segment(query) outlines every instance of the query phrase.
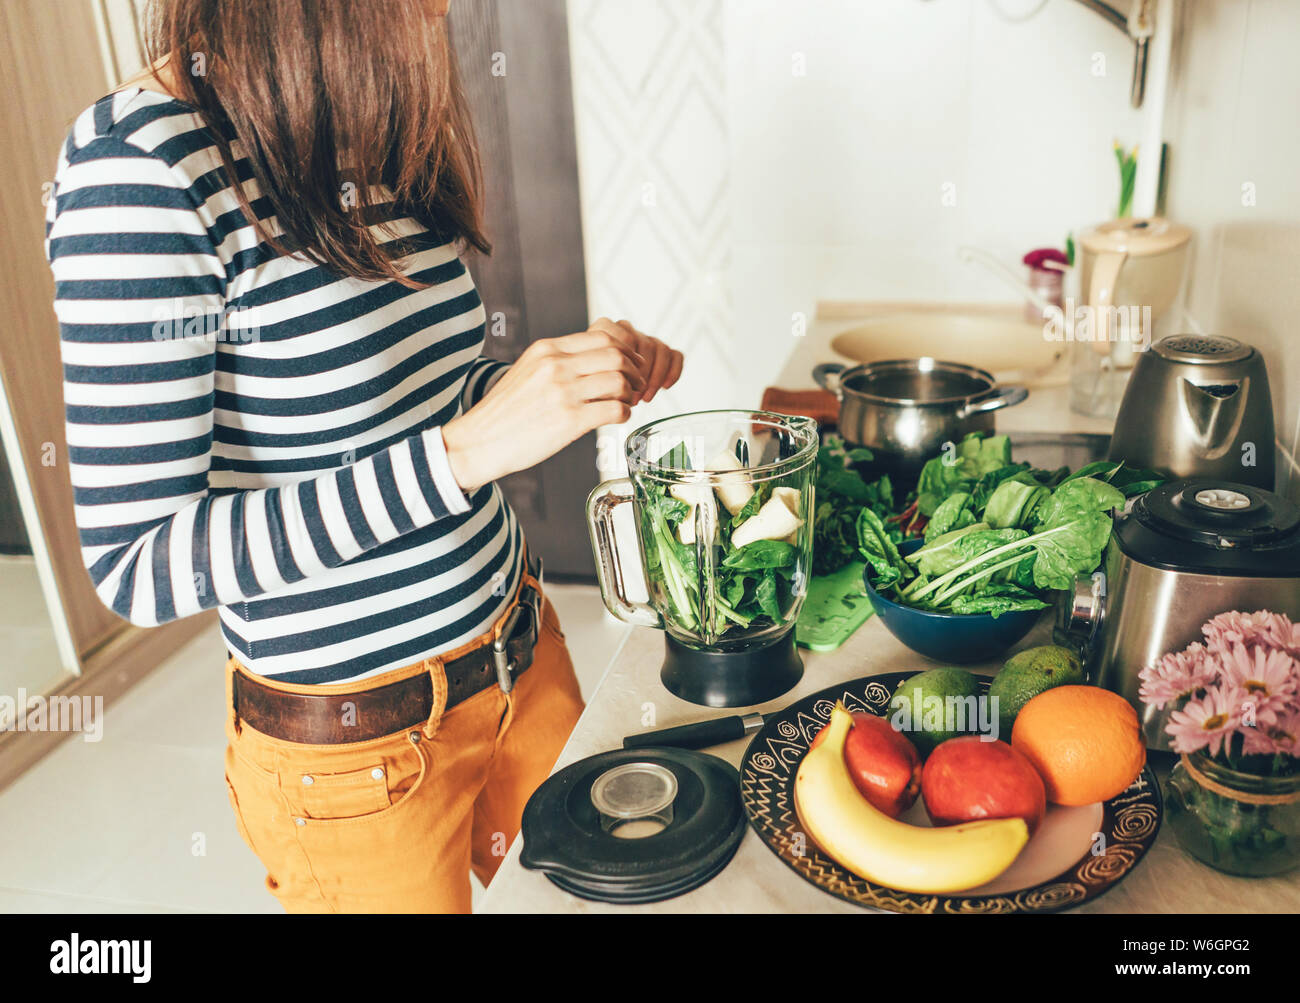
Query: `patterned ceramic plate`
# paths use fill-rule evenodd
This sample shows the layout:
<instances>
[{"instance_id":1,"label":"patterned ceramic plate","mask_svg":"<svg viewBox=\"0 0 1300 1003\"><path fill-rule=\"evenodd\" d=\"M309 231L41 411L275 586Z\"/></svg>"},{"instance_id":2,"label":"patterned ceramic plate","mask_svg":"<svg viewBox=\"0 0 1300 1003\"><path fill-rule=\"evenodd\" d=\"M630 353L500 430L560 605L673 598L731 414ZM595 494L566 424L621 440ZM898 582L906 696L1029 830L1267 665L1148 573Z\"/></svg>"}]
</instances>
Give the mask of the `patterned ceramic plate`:
<instances>
[{"instance_id":1,"label":"patterned ceramic plate","mask_svg":"<svg viewBox=\"0 0 1300 1003\"><path fill-rule=\"evenodd\" d=\"M793 807L793 782L798 765L816 733L826 724L837 699L850 710L883 715L895 686L913 673L893 672L848 682L816 693L769 717L748 747L740 767L742 800L751 825L772 851L799 874L828 893L865 907L905 913L985 913L1048 912L1072 907L1101 895L1134 869L1155 840L1163 813L1160 789L1148 765L1125 792L1099 806L1065 809L1051 805L1047 818L1011 869L990 885L955 895L916 894L882 887L859 877L821 853L805 835ZM919 804L912 812L925 817Z\"/></svg>"}]
</instances>

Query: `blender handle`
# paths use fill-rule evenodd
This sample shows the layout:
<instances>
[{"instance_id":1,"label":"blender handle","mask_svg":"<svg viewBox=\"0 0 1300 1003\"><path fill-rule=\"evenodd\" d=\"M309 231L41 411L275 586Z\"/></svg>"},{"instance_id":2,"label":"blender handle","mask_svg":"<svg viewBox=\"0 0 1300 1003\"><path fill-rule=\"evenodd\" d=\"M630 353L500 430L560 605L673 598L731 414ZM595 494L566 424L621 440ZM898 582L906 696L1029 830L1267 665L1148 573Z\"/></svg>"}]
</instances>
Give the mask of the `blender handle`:
<instances>
[{"instance_id":1,"label":"blender handle","mask_svg":"<svg viewBox=\"0 0 1300 1003\"><path fill-rule=\"evenodd\" d=\"M662 617L650 604L629 599L624 588L625 578L619 553L613 518L615 508L633 500L633 488L630 479L622 478L600 483L587 499L587 517L602 600L610 613L622 621L638 626L663 627Z\"/></svg>"}]
</instances>

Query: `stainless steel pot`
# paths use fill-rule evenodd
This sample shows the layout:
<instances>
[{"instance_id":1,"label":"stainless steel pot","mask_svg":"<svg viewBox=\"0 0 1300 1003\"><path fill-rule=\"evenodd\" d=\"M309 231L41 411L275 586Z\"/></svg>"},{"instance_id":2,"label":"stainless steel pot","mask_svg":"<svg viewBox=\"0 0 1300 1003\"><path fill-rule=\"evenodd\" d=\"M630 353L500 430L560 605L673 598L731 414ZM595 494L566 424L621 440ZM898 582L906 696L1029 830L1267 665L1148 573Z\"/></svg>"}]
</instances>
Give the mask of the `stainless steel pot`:
<instances>
[{"instance_id":1,"label":"stainless steel pot","mask_svg":"<svg viewBox=\"0 0 1300 1003\"><path fill-rule=\"evenodd\" d=\"M994 411L1024 401L1029 391L1021 386L1000 387L989 372L964 364L922 358L918 359L881 361L850 368L834 362L815 366L813 376L817 383L840 400L838 426L841 435L849 444L871 448L881 469L906 476L917 475L926 460L940 452L945 442L955 442L972 432L994 432Z\"/></svg>"}]
</instances>

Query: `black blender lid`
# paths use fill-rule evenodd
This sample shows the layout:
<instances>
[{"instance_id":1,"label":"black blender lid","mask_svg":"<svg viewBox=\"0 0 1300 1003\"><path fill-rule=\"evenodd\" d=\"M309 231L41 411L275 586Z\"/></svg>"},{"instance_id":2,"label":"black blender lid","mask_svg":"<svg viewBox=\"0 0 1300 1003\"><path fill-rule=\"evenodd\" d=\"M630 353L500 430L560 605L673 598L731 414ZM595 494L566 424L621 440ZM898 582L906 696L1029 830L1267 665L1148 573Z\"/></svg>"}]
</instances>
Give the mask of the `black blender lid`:
<instances>
[{"instance_id":1,"label":"black blender lid","mask_svg":"<svg viewBox=\"0 0 1300 1003\"><path fill-rule=\"evenodd\" d=\"M688 750L665 748L618 749L579 761L551 776L530 798L523 813L521 864L544 872L554 884L580 897L616 903L651 903L682 894L704 884L724 868L734 854L746 828L737 772L728 763L709 755ZM630 790L646 798L647 815L661 810L666 799L671 802L671 819L661 831L638 838L620 838L614 818L598 809L597 801L630 824L637 824L637 813L626 805L623 796ZM671 774L666 785L657 781L664 773Z\"/></svg>"},{"instance_id":2,"label":"black blender lid","mask_svg":"<svg viewBox=\"0 0 1300 1003\"><path fill-rule=\"evenodd\" d=\"M1117 522L1115 534L1124 552L1138 561L1173 570L1218 574L1226 573L1271 577L1291 577L1300 574L1300 506L1278 495L1255 487L1207 477L1169 481L1138 497L1128 515Z\"/></svg>"}]
</instances>

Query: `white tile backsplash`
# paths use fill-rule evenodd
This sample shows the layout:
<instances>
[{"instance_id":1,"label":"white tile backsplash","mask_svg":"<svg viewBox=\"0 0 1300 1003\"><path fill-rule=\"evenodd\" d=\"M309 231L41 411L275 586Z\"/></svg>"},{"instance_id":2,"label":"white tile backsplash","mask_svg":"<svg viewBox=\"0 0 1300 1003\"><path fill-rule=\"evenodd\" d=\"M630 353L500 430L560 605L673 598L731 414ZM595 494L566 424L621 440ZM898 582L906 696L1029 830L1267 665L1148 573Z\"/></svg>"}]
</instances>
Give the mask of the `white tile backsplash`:
<instances>
[{"instance_id":1,"label":"white tile backsplash","mask_svg":"<svg viewBox=\"0 0 1300 1003\"><path fill-rule=\"evenodd\" d=\"M701 407L753 406L793 352L798 316L811 318L818 300L1007 301L1015 296L982 269L957 262L956 247L973 243L1013 265L1031 246L1062 245L1066 235L1113 216L1118 195L1112 143L1136 144L1146 113L1129 107L1133 46L1118 30L1072 1L995 0L570 0L571 43L592 313L627 317L688 353L682 385L635 420ZM1291 52L1300 33L1300 5L1291 0L1189 0L1181 4L1169 86L1167 214L1195 228L1187 296L1195 322L1260 346L1270 366L1280 436L1292 453L1300 419L1300 355L1294 323L1300 247L1300 128L1300 63ZM1246 184L1255 204L1242 204Z\"/></svg>"},{"instance_id":2,"label":"white tile backsplash","mask_svg":"<svg viewBox=\"0 0 1300 1003\"><path fill-rule=\"evenodd\" d=\"M1194 0L1183 5L1183 26L1175 46L1168 133L1169 150L1168 213L1196 230L1188 289L1188 325L1244 340L1262 351L1268 368L1278 440L1278 489L1300 500L1300 477L1286 458L1296 459L1300 426L1300 288L1300 186L1296 181L1296 166L1300 161L1300 136L1295 110L1300 104L1300 66L1292 51L1300 32L1300 5L1286 0Z\"/></svg>"},{"instance_id":3,"label":"white tile backsplash","mask_svg":"<svg viewBox=\"0 0 1300 1003\"><path fill-rule=\"evenodd\" d=\"M1108 216L1117 190L1111 140L1136 141L1141 115L1127 106L1132 48L1119 32L1074 3L1055 0L1022 24L1003 20L988 3L962 0L805 0L570 0L569 15L592 314L626 316L689 353L686 378L659 411L755 403L791 351L795 314L810 317L819 299L1006 300L1007 292L985 273L956 262L956 247L970 241L1012 262L1032 246L1063 243L1067 232ZM1000 8L1013 16L1035 6L1003 0Z\"/></svg>"}]
</instances>

